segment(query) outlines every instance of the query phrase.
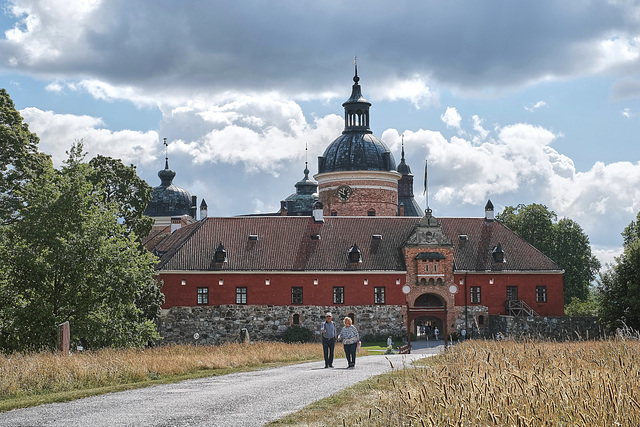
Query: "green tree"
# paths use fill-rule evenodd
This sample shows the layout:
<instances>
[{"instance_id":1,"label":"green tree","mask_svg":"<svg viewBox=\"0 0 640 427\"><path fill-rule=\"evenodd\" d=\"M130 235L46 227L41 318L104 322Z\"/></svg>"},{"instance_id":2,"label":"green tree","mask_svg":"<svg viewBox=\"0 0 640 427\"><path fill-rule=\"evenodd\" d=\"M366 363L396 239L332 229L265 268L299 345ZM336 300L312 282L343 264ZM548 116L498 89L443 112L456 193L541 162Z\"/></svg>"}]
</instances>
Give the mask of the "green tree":
<instances>
[{"instance_id":1,"label":"green tree","mask_svg":"<svg viewBox=\"0 0 640 427\"><path fill-rule=\"evenodd\" d=\"M624 240L622 255L616 258L614 265L607 265L607 269L601 273L598 282L598 299L600 310L600 317L604 324L611 328L622 326L623 321L627 326L640 330L640 238L638 224L640 217L640 212L634 221L629 224L622 233Z\"/></svg>"},{"instance_id":2,"label":"green tree","mask_svg":"<svg viewBox=\"0 0 640 427\"><path fill-rule=\"evenodd\" d=\"M37 147L39 140L36 134L30 132L5 89L0 89L0 226L11 223L17 219L18 211L25 201L22 192L26 184L52 167L49 156L39 152Z\"/></svg>"},{"instance_id":3,"label":"green tree","mask_svg":"<svg viewBox=\"0 0 640 427\"><path fill-rule=\"evenodd\" d=\"M116 203L121 217L128 232L133 232L140 238L148 235L153 224L153 219L143 214L152 197L153 188L138 176L134 165L127 166L123 164L121 160L98 155L89 162L92 171L91 176L91 182L97 186L103 186L104 203Z\"/></svg>"},{"instance_id":4,"label":"green tree","mask_svg":"<svg viewBox=\"0 0 640 427\"><path fill-rule=\"evenodd\" d=\"M548 256L552 252L553 242L553 225L557 218L555 212L548 210L546 206L539 204L535 204L527 205L521 204L516 207L507 206L496 218L522 238Z\"/></svg>"},{"instance_id":5,"label":"green tree","mask_svg":"<svg viewBox=\"0 0 640 427\"><path fill-rule=\"evenodd\" d=\"M595 279L601 265L598 259L592 254L589 239L580 226L574 220L563 218L554 224L553 241L553 246L550 251L549 256L565 270L563 281L564 286L565 304L577 299L588 302L590 296L591 284Z\"/></svg>"},{"instance_id":6,"label":"green tree","mask_svg":"<svg viewBox=\"0 0 640 427\"><path fill-rule=\"evenodd\" d=\"M556 221L557 217L555 212L549 210L546 206L539 204L525 205L521 204L516 207L507 206L496 218L525 240L557 263L565 272L563 277L564 291L564 301L566 305L575 298L585 301L589 300L591 284L601 266L599 261L592 253L588 238L580 226L573 220L566 218Z\"/></svg>"},{"instance_id":7,"label":"green tree","mask_svg":"<svg viewBox=\"0 0 640 427\"><path fill-rule=\"evenodd\" d=\"M20 209L20 219L3 230L0 242L4 255L1 268L9 278L1 290L1 301L11 303L0 308L0 345L5 351L22 350L37 350L54 347L56 340L56 325L68 320L71 324L72 341L90 348L129 346L142 346L158 338L153 318L162 302L159 286L154 277L155 257L140 249L137 236L117 220L121 217L119 204L104 197L105 191L101 184L91 182L96 171L84 161L81 144L75 144L69 152L69 157L61 171L53 170L26 185L28 203ZM148 305L136 305L144 300Z\"/></svg>"}]
</instances>

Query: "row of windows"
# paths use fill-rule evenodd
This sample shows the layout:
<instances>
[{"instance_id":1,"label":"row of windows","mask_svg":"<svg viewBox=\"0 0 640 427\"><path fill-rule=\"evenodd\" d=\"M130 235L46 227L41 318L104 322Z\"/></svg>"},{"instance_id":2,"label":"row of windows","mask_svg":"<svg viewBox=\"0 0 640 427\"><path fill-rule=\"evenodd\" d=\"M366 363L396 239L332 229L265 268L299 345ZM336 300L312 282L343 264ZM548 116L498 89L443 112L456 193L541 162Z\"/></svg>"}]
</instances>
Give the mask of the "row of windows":
<instances>
[{"instance_id":1,"label":"row of windows","mask_svg":"<svg viewBox=\"0 0 640 427\"><path fill-rule=\"evenodd\" d=\"M303 292L303 287L291 287L291 304L296 305L300 305L304 303ZM205 305L209 303L209 287L197 287L197 305ZM386 304L385 287L374 287L374 304ZM247 287L236 287L236 304L247 304ZM333 287L333 304L344 304L344 287Z\"/></svg>"},{"instance_id":2,"label":"row of windows","mask_svg":"<svg viewBox=\"0 0 640 427\"><path fill-rule=\"evenodd\" d=\"M477 286L470 286L470 302L473 304L481 304L481 287ZM547 286L536 286L536 303L547 303ZM514 300L518 300L518 286L507 286L506 291L506 299L511 301Z\"/></svg>"}]
</instances>

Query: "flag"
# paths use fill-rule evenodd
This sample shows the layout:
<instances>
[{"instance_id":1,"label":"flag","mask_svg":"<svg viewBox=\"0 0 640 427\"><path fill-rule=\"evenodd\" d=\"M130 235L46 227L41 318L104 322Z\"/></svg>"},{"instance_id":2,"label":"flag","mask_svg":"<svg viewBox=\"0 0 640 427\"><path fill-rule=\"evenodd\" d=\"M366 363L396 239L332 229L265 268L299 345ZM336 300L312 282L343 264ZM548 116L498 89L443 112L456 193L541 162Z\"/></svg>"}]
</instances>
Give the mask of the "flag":
<instances>
[{"instance_id":1,"label":"flag","mask_svg":"<svg viewBox=\"0 0 640 427\"><path fill-rule=\"evenodd\" d=\"M427 159L425 159L425 163L424 180L424 188L423 195L425 195L427 191L427 163L428 163Z\"/></svg>"}]
</instances>

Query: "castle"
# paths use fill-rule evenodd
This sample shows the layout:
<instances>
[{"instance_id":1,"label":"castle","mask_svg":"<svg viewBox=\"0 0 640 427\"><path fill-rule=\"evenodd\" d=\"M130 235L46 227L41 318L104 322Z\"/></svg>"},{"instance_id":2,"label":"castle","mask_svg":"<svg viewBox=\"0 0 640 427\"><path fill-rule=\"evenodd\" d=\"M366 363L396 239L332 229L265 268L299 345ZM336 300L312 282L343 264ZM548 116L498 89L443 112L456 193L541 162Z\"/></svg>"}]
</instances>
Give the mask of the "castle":
<instances>
[{"instance_id":1,"label":"castle","mask_svg":"<svg viewBox=\"0 0 640 427\"><path fill-rule=\"evenodd\" d=\"M157 269L165 299L159 330L167 342L221 343L234 338L245 327L253 339L277 339L286 328L296 324L316 331L325 311L331 311L335 318L350 316L363 334L399 335L410 331L418 336L437 327L445 337L466 328L469 334L485 330L490 315L563 316L563 269L494 218L492 201L487 202L483 215L476 218L437 218L429 208L422 212L413 195L413 176L403 154L397 167L391 150L370 131L369 102L363 97L356 66L351 95L343 104L345 129L318 158L318 173L310 179L307 164L303 179L295 184L296 192L282 201L278 213L229 217L208 217L206 201L201 201L198 220L196 198L172 183L175 176L167 161L146 213L157 220L145 243L159 258Z\"/></svg>"}]
</instances>

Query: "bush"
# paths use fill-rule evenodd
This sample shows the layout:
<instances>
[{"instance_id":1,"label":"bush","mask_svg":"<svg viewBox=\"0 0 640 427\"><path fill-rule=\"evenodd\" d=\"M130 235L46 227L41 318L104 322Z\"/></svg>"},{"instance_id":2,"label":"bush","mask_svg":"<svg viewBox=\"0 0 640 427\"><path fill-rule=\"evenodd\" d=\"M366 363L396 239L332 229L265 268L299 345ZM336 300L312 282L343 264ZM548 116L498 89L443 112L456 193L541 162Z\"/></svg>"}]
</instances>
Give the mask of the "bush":
<instances>
[{"instance_id":1,"label":"bush","mask_svg":"<svg viewBox=\"0 0 640 427\"><path fill-rule=\"evenodd\" d=\"M285 343L304 343L313 342L314 338L313 332L303 327L297 326L291 326L283 333L282 338Z\"/></svg>"}]
</instances>

